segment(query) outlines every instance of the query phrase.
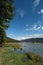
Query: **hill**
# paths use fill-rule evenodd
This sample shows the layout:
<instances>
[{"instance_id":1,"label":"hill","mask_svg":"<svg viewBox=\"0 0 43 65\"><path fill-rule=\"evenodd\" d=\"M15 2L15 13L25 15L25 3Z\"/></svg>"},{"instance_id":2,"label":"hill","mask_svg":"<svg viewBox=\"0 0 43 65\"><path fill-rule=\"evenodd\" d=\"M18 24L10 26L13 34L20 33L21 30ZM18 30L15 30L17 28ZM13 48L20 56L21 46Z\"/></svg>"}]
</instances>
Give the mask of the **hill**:
<instances>
[{"instance_id":1,"label":"hill","mask_svg":"<svg viewBox=\"0 0 43 65\"><path fill-rule=\"evenodd\" d=\"M18 42L20 41L7 37L6 40L6 42Z\"/></svg>"},{"instance_id":2,"label":"hill","mask_svg":"<svg viewBox=\"0 0 43 65\"><path fill-rule=\"evenodd\" d=\"M43 43L43 38L29 38L31 39L27 39L20 41L23 42L34 42L32 43L36 42Z\"/></svg>"}]
</instances>

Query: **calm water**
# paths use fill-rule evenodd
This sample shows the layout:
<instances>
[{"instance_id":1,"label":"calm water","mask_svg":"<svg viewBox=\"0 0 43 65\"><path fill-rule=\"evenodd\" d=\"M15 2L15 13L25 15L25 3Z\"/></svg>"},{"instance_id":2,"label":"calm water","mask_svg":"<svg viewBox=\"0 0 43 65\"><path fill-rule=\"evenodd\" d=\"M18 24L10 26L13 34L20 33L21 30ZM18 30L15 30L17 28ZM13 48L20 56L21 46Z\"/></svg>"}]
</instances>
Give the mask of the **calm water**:
<instances>
[{"instance_id":1,"label":"calm water","mask_svg":"<svg viewBox=\"0 0 43 65\"><path fill-rule=\"evenodd\" d=\"M43 56L43 43L18 43L21 44L24 51L29 52L33 52L41 56L42 58Z\"/></svg>"},{"instance_id":2,"label":"calm water","mask_svg":"<svg viewBox=\"0 0 43 65\"><path fill-rule=\"evenodd\" d=\"M21 44L21 45L23 49L22 51L19 49L15 51L18 53L22 53L31 52L35 53L39 55L43 58L43 43L29 43L23 42L25 43L18 43ZM10 48L11 51L14 51L14 48Z\"/></svg>"}]
</instances>

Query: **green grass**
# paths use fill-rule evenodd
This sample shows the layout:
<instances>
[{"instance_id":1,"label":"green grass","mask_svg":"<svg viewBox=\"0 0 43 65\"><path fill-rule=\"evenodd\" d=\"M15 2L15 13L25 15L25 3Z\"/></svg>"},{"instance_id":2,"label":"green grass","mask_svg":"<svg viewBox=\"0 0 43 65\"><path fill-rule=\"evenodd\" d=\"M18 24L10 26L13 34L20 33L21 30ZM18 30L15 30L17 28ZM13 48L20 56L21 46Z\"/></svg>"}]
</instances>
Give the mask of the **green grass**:
<instances>
[{"instance_id":1,"label":"green grass","mask_svg":"<svg viewBox=\"0 0 43 65\"><path fill-rule=\"evenodd\" d=\"M2 60L3 64L1 65L41 65L41 63L40 62L36 62L31 60L27 60L26 62L23 62L22 59L28 57L26 55L22 54L18 54L14 51L13 53L13 51L11 52L8 48L10 47L3 47L3 49Z\"/></svg>"},{"instance_id":2,"label":"green grass","mask_svg":"<svg viewBox=\"0 0 43 65\"><path fill-rule=\"evenodd\" d=\"M6 43L5 42L4 47L12 47L17 49L21 48L21 45L17 43L8 43L10 44Z\"/></svg>"},{"instance_id":3,"label":"green grass","mask_svg":"<svg viewBox=\"0 0 43 65\"><path fill-rule=\"evenodd\" d=\"M0 48L0 65L2 65L2 56L3 52L2 54L2 48Z\"/></svg>"},{"instance_id":4,"label":"green grass","mask_svg":"<svg viewBox=\"0 0 43 65\"><path fill-rule=\"evenodd\" d=\"M8 48L11 47L15 48L16 46L17 49L21 47L20 46L19 44L6 44L1 48L0 49L0 63L1 61L0 65L41 65L41 62L36 62L33 60L29 60L29 59L25 62L23 62L23 58L27 58L27 56L23 54L19 53L21 54L18 54L14 51L12 51Z\"/></svg>"}]
</instances>

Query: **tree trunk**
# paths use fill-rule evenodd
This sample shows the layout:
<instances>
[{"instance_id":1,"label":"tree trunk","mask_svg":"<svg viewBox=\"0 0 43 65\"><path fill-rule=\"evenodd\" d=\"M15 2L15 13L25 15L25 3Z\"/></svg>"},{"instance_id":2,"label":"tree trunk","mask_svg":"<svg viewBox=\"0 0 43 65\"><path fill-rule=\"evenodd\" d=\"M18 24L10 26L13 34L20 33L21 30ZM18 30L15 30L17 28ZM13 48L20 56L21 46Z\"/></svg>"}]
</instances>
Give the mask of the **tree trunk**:
<instances>
[{"instance_id":1,"label":"tree trunk","mask_svg":"<svg viewBox=\"0 0 43 65\"><path fill-rule=\"evenodd\" d=\"M0 47L2 47L2 43L0 43Z\"/></svg>"},{"instance_id":2,"label":"tree trunk","mask_svg":"<svg viewBox=\"0 0 43 65\"><path fill-rule=\"evenodd\" d=\"M4 36L0 35L0 47L2 47L3 41L3 37Z\"/></svg>"},{"instance_id":3,"label":"tree trunk","mask_svg":"<svg viewBox=\"0 0 43 65\"><path fill-rule=\"evenodd\" d=\"M2 47L2 40L0 38L0 47Z\"/></svg>"}]
</instances>

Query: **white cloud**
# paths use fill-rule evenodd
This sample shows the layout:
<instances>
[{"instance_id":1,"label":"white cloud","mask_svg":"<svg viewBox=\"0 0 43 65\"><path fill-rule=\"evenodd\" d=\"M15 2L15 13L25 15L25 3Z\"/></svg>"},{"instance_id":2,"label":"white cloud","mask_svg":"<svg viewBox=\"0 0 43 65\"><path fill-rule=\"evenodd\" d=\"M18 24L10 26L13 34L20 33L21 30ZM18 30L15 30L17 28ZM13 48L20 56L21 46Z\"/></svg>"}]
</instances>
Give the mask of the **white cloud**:
<instances>
[{"instance_id":1,"label":"white cloud","mask_svg":"<svg viewBox=\"0 0 43 65\"><path fill-rule=\"evenodd\" d=\"M43 14L43 9L42 9L37 13L39 14Z\"/></svg>"},{"instance_id":2,"label":"white cloud","mask_svg":"<svg viewBox=\"0 0 43 65\"><path fill-rule=\"evenodd\" d=\"M17 11L22 18L24 17L25 13L26 12L22 9L18 9Z\"/></svg>"},{"instance_id":3,"label":"white cloud","mask_svg":"<svg viewBox=\"0 0 43 65\"><path fill-rule=\"evenodd\" d=\"M22 40L30 38L27 36L23 36L15 38L18 40Z\"/></svg>"},{"instance_id":4,"label":"white cloud","mask_svg":"<svg viewBox=\"0 0 43 65\"><path fill-rule=\"evenodd\" d=\"M38 30L42 27L40 26L36 28L38 29L36 30Z\"/></svg>"},{"instance_id":5,"label":"white cloud","mask_svg":"<svg viewBox=\"0 0 43 65\"><path fill-rule=\"evenodd\" d=\"M42 31L43 23L40 21L39 21L32 26L32 30L33 30L40 31L38 30Z\"/></svg>"},{"instance_id":6,"label":"white cloud","mask_svg":"<svg viewBox=\"0 0 43 65\"><path fill-rule=\"evenodd\" d=\"M33 5L33 9L34 9L39 5L40 1L41 0L34 0Z\"/></svg>"},{"instance_id":7,"label":"white cloud","mask_svg":"<svg viewBox=\"0 0 43 65\"><path fill-rule=\"evenodd\" d=\"M35 25L34 26L32 29L35 30L40 30L42 28L42 24L41 26Z\"/></svg>"},{"instance_id":8,"label":"white cloud","mask_svg":"<svg viewBox=\"0 0 43 65\"><path fill-rule=\"evenodd\" d=\"M21 40L33 38L43 38L43 34L31 34L33 35L23 36L15 38L18 40Z\"/></svg>"},{"instance_id":9,"label":"white cloud","mask_svg":"<svg viewBox=\"0 0 43 65\"><path fill-rule=\"evenodd\" d=\"M43 34L32 34L34 35L30 35L29 38L42 38L43 36Z\"/></svg>"},{"instance_id":10,"label":"white cloud","mask_svg":"<svg viewBox=\"0 0 43 65\"><path fill-rule=\"evenodd\" d=\"M25 15L24 10L21 10L20 12L20 16L23 17L24 17L24 13Z\"/></svg>"},{"instance_id":11,"label":"white cloud","mask_svg":"<svg viewBox=\"0 0 43 65\"><path fill-rule=\"evenodd\" d=\"M34 26L30 28L25 28L25 31L30 31L31 30L36 31L34 30L39 31L39 30L42 31L43 30L43 26L42 25L34 24L36 25L32 25Z\"/></svg>"},{"instance_id":12,"label":"white cloud","mask_svg":"<svg viewBox=\"0 0 43 65\"><path fill-rule=\"evenodd\" d=\"M8 34L11 36L13 36L13 34Z\"/></svg>"},{"instance_id":13,"label":"white cloud","mask_svg":"<svg viewBox=\"0 0 43 65\"><path fill-rule=\"evenodd\" d=\"M40 21L38 21L38 22L32 25L28 25L27 23L25 30L26 31L43 31L43 23ZM43 17L42 16L42 18L43 18Z\"/></svg>"},{"instance_id":14,"label":"white cloud","mask_svg":"<svg viewBox=\"0 0 43 65\"><path fill-rule=\"evenodd\" d=\"M34 25L30 25L26 24L25 26L25 28L26 26L25 31L29 31L32 30L32 26Z\"/></svg>"},{"instance_id":15,"label":"white cloud","mask_svg":"<svg viewBox=\"0 0 43 65\"><path fill-rule=\"evenodd\" d=\"M31 28L26 28L25 31L31 31L33 29Z\"/></svg>"},{"instance_id":16,"label":"white cloud","mask_svg":"<svg viewBox=\"0 0 43 65\"><path fill-rule=\"evenodd\" d=\"M18 37L15 39L19 40L23 40L27 38L23 37Z\"/></svg>"},{"instance_id":17,"label":"white cloud","mask_svg":"<svg viewBox=\"0 0 43 65\"><path fill-rule=\"evenodd\" d=\"M42 29L43 31L43 26Z\"/></svg>"},{"instance_id":18,"label":"white cloud","mask_svg":"<svg viewBox=\"0 0 43 65\"><path fill-rule=\"evenodd\" d=\"M42 8L40 12L43 14L43 10Z\"/></svg>"},{"instance_id":19,"label":"white cloud","mask_svg":"<svg viewBox=\"0 0 43 65\"><path fill-rule=\"evenodd\" d=\"M33 29L36 29L37 27L37 25L35 25L34 24Z\"/></svg>"}]
</instances>

